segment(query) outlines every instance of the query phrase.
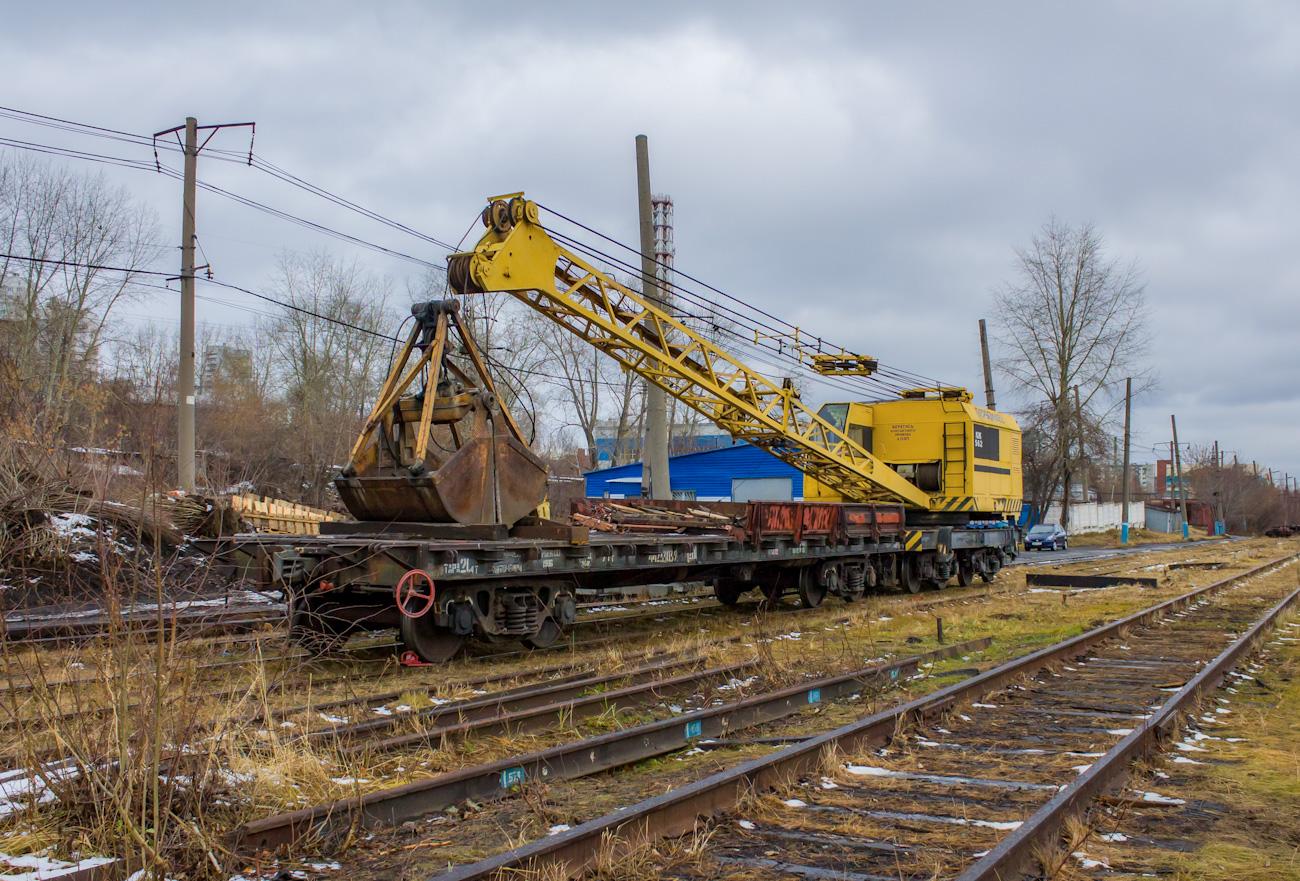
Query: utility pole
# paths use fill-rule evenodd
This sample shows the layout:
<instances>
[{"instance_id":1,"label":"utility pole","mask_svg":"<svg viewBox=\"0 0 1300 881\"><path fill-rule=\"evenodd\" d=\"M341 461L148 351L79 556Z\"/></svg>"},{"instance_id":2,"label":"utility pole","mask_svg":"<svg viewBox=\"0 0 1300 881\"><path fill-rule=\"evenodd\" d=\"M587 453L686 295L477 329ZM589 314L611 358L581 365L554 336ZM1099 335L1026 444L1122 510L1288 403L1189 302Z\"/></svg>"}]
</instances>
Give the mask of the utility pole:
<instances>
[{"instance_id":1,"label":"utility pole","mask_svg":"<svg viewBox=\"0 0 1300 881\"><path fill-rule=\"evenodd\" d=\"M1123 462L1122 471L1122 509L1121 544L1127 544L1129 539L1130 489L1129 471L1130 467L1130 455L1131 393L1131 378L1127 378L1126 383Z\"/></svg>"},{"instance_id":2,"label":"utility pole","mask_svg":"<svg viewBox=\"0 0 1300 881\"><path fill-rule=\"evenodd\" d=\"M646 430L643 461L643 475L647 465L650 471L650 498L658 500L672 499L668 460L667 405L665 390L647 381ZM648 138L644 135L638 135L635 140L643 292L648 300L663 309L665 304L659 293L658 276L654 253L655 248L654 221L648 157Z\"/></svg>"},{"instance_id":3,"label":"utility pole","mask_svg":"<svg viewBox=\"0 0 1300 881\"><path fill-rule=\"evenodd\" d=\"M1115 469L1119 464L1119 439L1113 437L1113 452L1111 466L1113 474ZM1114 504L1115 488L1115 483L1112 479L1112 488L1110 496L1110 503Z\"/></svg>"},{"instance_id":4,"label":"utility pole","mask_svg":"<svg viewBox=\"0 0 1300 881\"><path fill-rule=\"evenodd\" d=\"M985 319L981 318L979 322L979 327L985 385L986 405L989 410L996 410L995 398L991 367L991 363Z\"/></svg>"},{"instance_id":5,"label":"utility pole","mask_svg":"<svg viewBox=\"0 0 1300 881\"><path fill-rule=\"evenodd\" d=\"M185 124L184 167L181 261L181 286L180 361L178 371L178 438L177 471L179 488L187 492L195 491L195 220L196 178L198 147L196 118L188 117Z\"/></svg>"},{"instance_id":6,"label":"utility pole","mask_svg":"<svg viewBox=\"0 0 1300 881\"><path fill-rule=\"evenodd\" d=\"M1220 454L1219 442L1215 439L1214 444L1215 489L1214 493L1215 499L1215 527L1214 534L1219 535L1221 529L1226 529L1226 518L1223 494L1222 461Z\"/></svg>"},{"instance_id":7,"label":"utility pole","mask_svg":"<svg viewBox=\"0 0 1300 881\"><path fill-rule=\"evenodd\" d=\"M1184 540L1190 536L1187 509L1187 497L1181 469L1181 457L1177 437L1175 416L1171 414L1171 423L1173 438L1173 450L1176 480L1180 499L1183 524L1182 529Z\"/></svg>"},{"instance_id":8,"label":"utility pole","mask_svg":"<svg viewBox=\"0 0 1300 881\"><path fill-rule=\"evenodd\" d=\"M1169 497L1176 501L1176 497L1174 469L1174 445L1172 441L1169 443L1170 451L1169 465L1166 474L1166 484L1169 489ZM1162 498L1165 492L1162 490Z\"/></svg>"},{"instance_id":9,"label":"utility pole","mask_svg":"<svg viewBox=\"0 0 1300 881\"><path fill-rule=\"evenodd\" d=\"M197 159L200 151L220 128L249 127L255 137L255 122L199 126L195 118L187 117L184 125L156 133L153 138L157 163L157 139L167 135L185 133L182 147L184 156L181 258L180 346L177 379L177 479L179 487L186 492L193 492L196 486L195 471L196 448L195 439L195 345L195 260L196 238L195 219ZM212 131L201 146L198 142L199 129ZM248 162L252 163L253 136L251 136Z\"/></svg>"}]
</instances>

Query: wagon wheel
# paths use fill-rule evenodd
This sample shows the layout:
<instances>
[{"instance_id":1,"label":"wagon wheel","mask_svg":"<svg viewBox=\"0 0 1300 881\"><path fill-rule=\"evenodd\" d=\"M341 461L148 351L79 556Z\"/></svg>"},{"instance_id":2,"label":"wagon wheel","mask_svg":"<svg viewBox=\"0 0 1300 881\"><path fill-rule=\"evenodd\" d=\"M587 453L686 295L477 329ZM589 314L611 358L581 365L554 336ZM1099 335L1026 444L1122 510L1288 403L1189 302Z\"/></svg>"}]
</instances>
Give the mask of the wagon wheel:
<instances>
[{"instance_id":1,"label":"wagon wheel","mask_svg":"<svg viewBox=\"0 0 1300 881\"><path fill-rule=\"evenodd\" d=\"M715 583L714 590L715 597L722 605L730 607L735 606L743 594L749 589L750 585L728 579L720 579Z\"/></svg>"},{"instance_id":2,"label":"wagon wheel","mask_svg":"<svg viewBox=\"0 0 1300 881\"><path fill-rule=\"evenodd\" d=\"M779 574L774 578L772 583L763 585L761 589L766 605L771 606L776 604L780 599L784 592L784 587L781 576Z\"/></svg>"},{"instance_id":3,"label":"wagon wheel","mask_svg":"<svg viewBox=\"0 0 1300 881\"><path fill-rule=\"evenodd\" d=\"M400 620L399 630L403 644L426 663L440 663L448 660L455 655L465 642L466 636L454 633L451 629L437 625L434 619L429 617L418 617L414 618L403 615Z\"/></svg>"},{"instance_id":4,"label":"wagon wheel","mask_svg":"<svg viewBox=\"0 0 1300 881\"><path fill-rule=\"evenodd\" d=\"M900 562L899 582L910 593L914 594L919 592L921 586L917 563L912 557L904 557Z\"/></svg>"},{"instance_id":5,"label":"wagon wheel","mask_svg":"<svg viewBox=\"0 0 1300 881\"><path fill-rule=\"evenodd\" d=\"M826 595L826 589L808 566L799 571L798 580L798 592L802 605L806 608L814 608L820 605Z\"/></svg>"},{"instance_id":6,"label":"wagon wheel","mask_svg":"<svg viewBox=\"0 0 1300 881\"><path fill-rule=\"evenodd\" d=\"M555 644L563 635L559 626L552 617L547 617L542 623L538 631L522 641L527 647L539 649L547 648Z\"/></svg>"},{"instance_id":7,"label":"wagon wheel","mask_svg":"<svg viewBox=\"0 0 1300 881\"><path fill-rule=\"evenodd\" d=\"M341 634L333 622L321 614L306 607L302 600L293 600L289 621L288 639L293 644L303 649L312 657L319 657L338 650L347 639L346 634Z\"/></svg>"},{"instance_id":8,"label":"wagon wheel","mask_svg":"<svg viewBox=\"0 0 1300 881\"><path fill-rule=\"evenodd\" d=\"M974 582L974 567L972 559L968 556L959 558L958 563L957 584L961 587L968 587Z\"/></svg>"}]
</instances>

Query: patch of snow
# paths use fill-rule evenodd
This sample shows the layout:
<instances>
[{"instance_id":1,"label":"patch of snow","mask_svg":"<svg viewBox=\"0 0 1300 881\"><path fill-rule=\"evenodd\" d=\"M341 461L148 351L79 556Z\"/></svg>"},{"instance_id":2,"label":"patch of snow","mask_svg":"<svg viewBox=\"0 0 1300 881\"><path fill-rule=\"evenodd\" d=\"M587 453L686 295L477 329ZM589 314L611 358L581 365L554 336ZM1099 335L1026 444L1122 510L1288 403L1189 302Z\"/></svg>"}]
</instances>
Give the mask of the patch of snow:
<instances>
[{"instance_id":1,"label":"patch of snow","mask_svg":"<svg viewBox=\"0 0 1300 881\"><path fill-rule=\"evenodd\" d=\"M0 853L0 862L11 868L25 868L34 870L30 872L7 873L2 876L6 881L45 881L80 870L88 869L116 862L114 857L88 857L75 862L67 862L47 857L32 855L16 856Z\"/></svg>"},{"instance_id":2,"label":"patch of snow","mask_svg":"<svg viewBox=\"0 0 1300 881\"><path fill-rule=\"evenodd\" d=\"M1074 852L1071 855L1080 861L1081 866L1086 869L1101 868L1110 868L1108 863L1103 860L1091 858L1082 852Z\"/></svg>"},{"instance_id":3,"label":"patch of snow","mask_svg":"<svg viewBox=\"0 0 1300 881\"><path fill-rule=\"evenodd\" d=\"M63 513L50 516L46 524L60 537L69 538L77 536L86 537L93 537L97 534L89 527L96 522L90 515L76 513Z\"/></svg>"},{"instance_id":4,"label":"patch of snow","mask_svg":"<svg viewBox=\"0 0 1300 881\"><path fill-rule=\"evenodd\" d=\"M550 827L548 830L548 836L552 836L570 830L571 826L568 824L558 824Z\"/></svg>"},{"instance_id":5,"label":"patch of snow","mask_svg":"<svg viewBox=\"0 0 1300 881\"><path fill-rule=\"evenodd\" d=\"M792 798L783 801L783 804L788 807L795 808L800 808L808 806L804 801L796 798Z\"/></svg>"},{"instance_id":6,"label":"patch of snow","mask_svg":"<svg viewBox=\"0 0 1300 881\"><path fill-rule=\"evenodd\" d=\"M844 767L849 773L860 776L872 776L889 777L893 776L897 773L888 769L871 766L862 766L849 764Z\"/></svg>"}]
</instances>

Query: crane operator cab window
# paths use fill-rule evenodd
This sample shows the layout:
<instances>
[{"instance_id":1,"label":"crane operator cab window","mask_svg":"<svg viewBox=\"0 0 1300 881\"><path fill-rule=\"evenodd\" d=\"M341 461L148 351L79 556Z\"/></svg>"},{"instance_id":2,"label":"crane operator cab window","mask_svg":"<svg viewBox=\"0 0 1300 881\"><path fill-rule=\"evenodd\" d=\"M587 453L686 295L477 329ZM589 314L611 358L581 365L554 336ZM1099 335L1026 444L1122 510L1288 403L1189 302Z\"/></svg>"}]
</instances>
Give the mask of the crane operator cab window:
<instances>
[{"instance_id":1,"label":"crane operator cab window","mask_svg":"<svg viewBox=\"0 0 1300 881\"><path fill-rule=\"evenodd\" d=\"M852 441L867 451L871 452L872 436L872 427L849 422L850 403L829 403L822 406L818 412L819 416L837 430L842 432Z\"/></svg>"}]
</instances>

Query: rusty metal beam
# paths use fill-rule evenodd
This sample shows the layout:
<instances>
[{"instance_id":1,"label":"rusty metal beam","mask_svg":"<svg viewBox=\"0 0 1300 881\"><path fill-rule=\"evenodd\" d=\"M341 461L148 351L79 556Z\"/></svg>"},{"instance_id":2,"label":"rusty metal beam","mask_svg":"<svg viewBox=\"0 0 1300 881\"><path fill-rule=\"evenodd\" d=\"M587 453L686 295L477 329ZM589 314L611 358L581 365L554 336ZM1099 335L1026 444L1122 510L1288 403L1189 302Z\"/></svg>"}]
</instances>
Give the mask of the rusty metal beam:
<instances>
[{"instance_id":1,"label":"rusty metal beam","mask_svg":"<svg viewBox=\"0 0 1300 881\"><path fill-rule=\"evenodd\" d=\"M1101 588L1119 585L1136 585L1153 588L1158 586L1158 579L1153 577L1109 575L1103 576L1090 576L1064 575L1053 573L1030 572L1026 574L1026 586L1031 587Z\"/></svg>"}]
</instances>

